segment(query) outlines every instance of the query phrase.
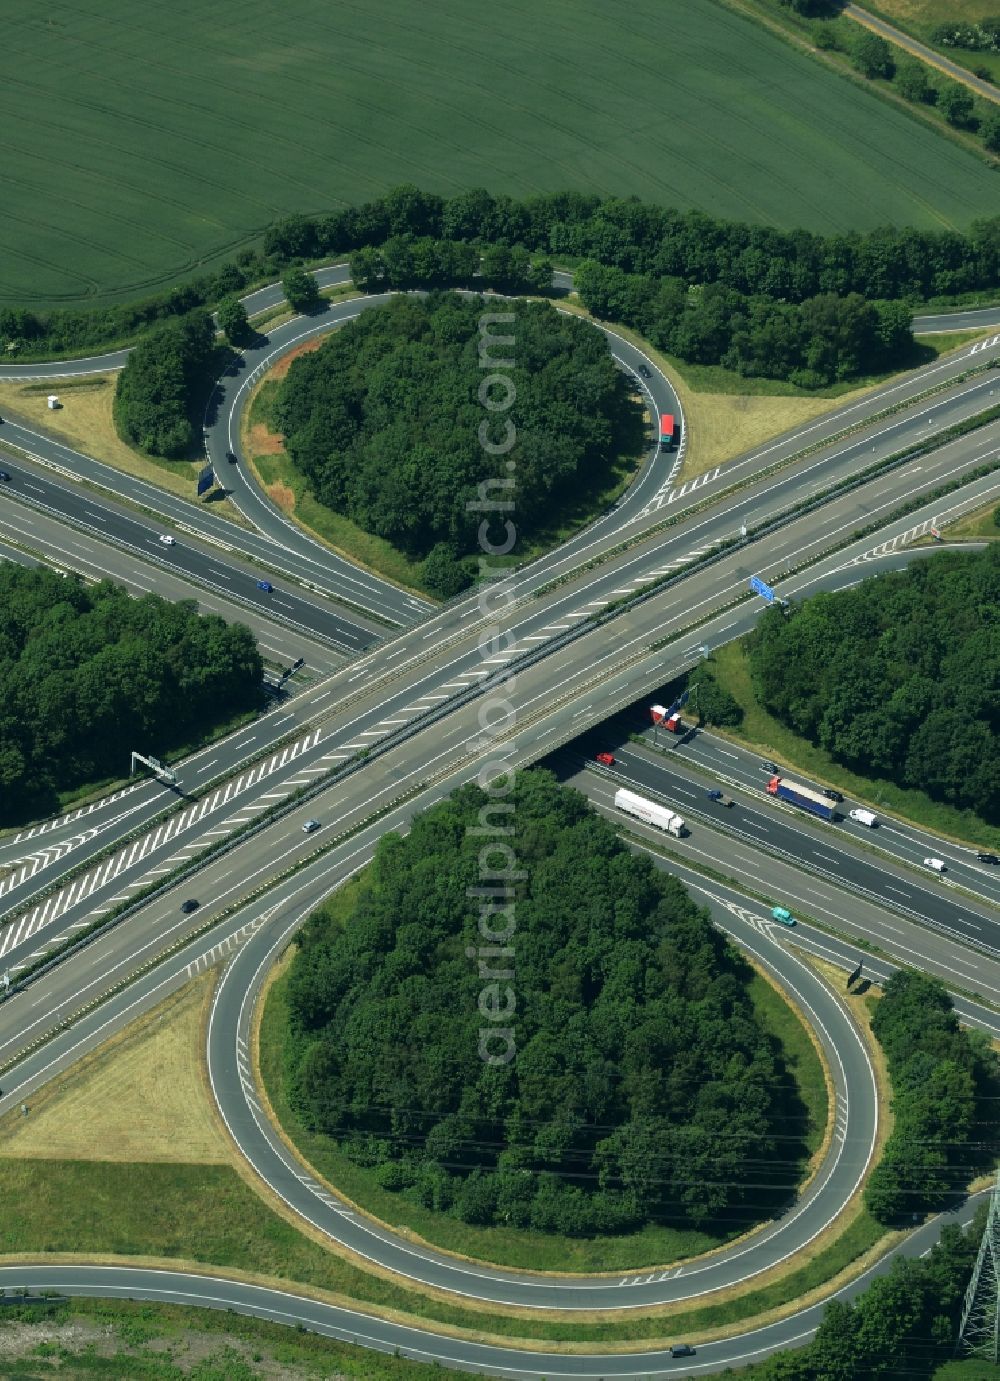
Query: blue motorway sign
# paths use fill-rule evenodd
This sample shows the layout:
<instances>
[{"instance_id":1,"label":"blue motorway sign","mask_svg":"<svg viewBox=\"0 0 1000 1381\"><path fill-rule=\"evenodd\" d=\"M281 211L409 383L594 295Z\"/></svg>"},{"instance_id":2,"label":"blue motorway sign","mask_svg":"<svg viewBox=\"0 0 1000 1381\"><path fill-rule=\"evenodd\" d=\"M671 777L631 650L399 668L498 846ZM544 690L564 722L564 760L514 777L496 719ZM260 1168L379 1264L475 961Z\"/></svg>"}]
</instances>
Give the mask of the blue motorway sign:
<instances>
[{"instance_id":1,"label":"blue motorway sign","mask_svg":"<svg viewBox=\"0 0 1000 1381\"><path fill-rule=\"evenodd\" d=\"M766 584L757 576L751 576L749 583L751 591L761 596L768 604L772 604L776 598L774 590Z\"/></svg>"}]
</instances>

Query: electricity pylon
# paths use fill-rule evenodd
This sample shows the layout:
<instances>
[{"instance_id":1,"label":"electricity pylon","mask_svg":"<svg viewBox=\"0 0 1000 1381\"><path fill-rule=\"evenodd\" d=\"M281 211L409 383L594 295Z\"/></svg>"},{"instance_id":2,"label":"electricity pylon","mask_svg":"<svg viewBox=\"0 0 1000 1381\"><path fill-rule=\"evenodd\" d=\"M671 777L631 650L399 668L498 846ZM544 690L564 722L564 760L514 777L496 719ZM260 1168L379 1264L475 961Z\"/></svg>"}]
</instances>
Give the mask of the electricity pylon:
<instances>
[{"instance_id":1,"label":"electricity pylon","mask_svg":"<svg viewBox=\"0 0 1000 1381\"><path fill-rule=\"evenodd\" d=\"M1000 1174L992 1192L987 1222L981 1241L973 1274L966 1294L958 1340L956 1346L956 1354L981 1357L996 1363L1000 1362Z\"/></svg>"}]
</instances>

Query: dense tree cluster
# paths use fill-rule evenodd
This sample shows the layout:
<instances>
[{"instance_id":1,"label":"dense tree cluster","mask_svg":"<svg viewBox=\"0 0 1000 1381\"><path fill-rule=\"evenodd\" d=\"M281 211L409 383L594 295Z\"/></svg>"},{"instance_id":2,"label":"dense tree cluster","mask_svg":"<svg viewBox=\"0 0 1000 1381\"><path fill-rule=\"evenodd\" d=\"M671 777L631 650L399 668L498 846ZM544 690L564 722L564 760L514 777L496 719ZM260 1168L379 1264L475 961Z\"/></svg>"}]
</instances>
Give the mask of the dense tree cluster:
<instances>
[{"instance_id":1,"label":"dense tree cluster","mask_svg":"<svg viewBox=\"0 0 1000 1381\"><path fill-rule=\"evenodd\" d=\"M206 312L193 312L178 319L160 323L148 332L130 354L116 386L114 410L117 427L123 436L147 452L170 458L180 458L189 453L196 439L199 422L190 415L198 384L207 380L209 367L214 357L214 325Z\"/></svg>"},{"instance_id":2,"label":"dense tree cluster","mask_svg":"<svg viewBox=\"0 0 1000 1381\"><path fill-rule=\"evenodd\" d=\"M227 626L217 615L199 615L194 601L169 602L152 594L136 600L110 581L91 587L44 569L30 570L6 563L0 570L0 825L14 824L58 805L58 793L88 782L127 774L131 750L157 754L203 736L207 728L257 703L263 665L251 632L242 625Z\"/></svg>"},{"instance_id":3,"label":"dense tree cluster","mask_svg":"<svg viewBox=\"0 0 1000 1381\"><path fill-rule=\"evenodd\" d=\"M320 292L315 277L300 266L292 266L285 271L282 282L286 300L295 311L306 313L314 310L319 304L321 300Z\"/></svg>"},{"instance_id":4,"label":"dense tree cluster","mask_svg":"<svg viewBox=\"0 0 1000 1381\"><path fill-rule=\"evenodd\" d=\"M702 664L688 679L687 687L691 694L691 708L697 715L700 723L731 727L741 725L744 716L743 709L733 695L717 681L710 666Z\"/></svg>"},{"instance_id":5,"label":"dense tree cluster","mask_svg":"<svg viewBox=\"0 0 1000 1381\"><path fill-rule=\"evenodd\" d=\"M747 995L748 967L676 881L630 853L582 797L540 772L523 774L505 802L492 801L472 784L416 819L409 837L384 836L347 923L338 928L320 911L307 922L291 973L288 1066L294 1104L311 1127L329 1135L362 1164L376 1167L381 1184L472 1223L502 1223L573 1234L622 1231L648 1222L751 1222L762 1201L763 1166L789 1179L790 1126L802 1112ZM513 879L506 913L479 900L484 842L494 827L510 830ZM484 1045L499 1061L486 1063L482 1038L499 1012L517 1040L511 1059L504 1041ZM490 933L510 932L500 946L483 939L482 906Z\"/></svg>"},{"instance_id":6,"label":"dense tree cluster","mask_svg":"<svg viewBox=\"0 0 1000 1381\"><path fill-rule=\"evenodd\" d=\"M939 1374L937 1369L952 1356L963 1304L985 1220L985 1209L979 1212L967 1234L955 1225L947 1225L929 1255L917 1259L897 1258L889 1272L876 1278L861 1295L850 1303L834 1302L828 1305L814 1340L805 1347L782 1352L739 1373L747 1381L872 1381L876 1378L905 1381ZM994 1375L994 1367L980 1373Z\"/></svg>"},{"instance_id":7,"label":"dense tree cluster","mask_svg":"<svg viewBox=\"0 0 1000 1381\"><path fill-rule=\"evenodd\" d=\"M762 295L798 302L823 294L859 294L868 299L914 299L1000 286L1000 216L975 223L967 233L885 227L866 233L850 231L826 236L803 230L782 231L768 227L713 218L700 211L680 211L628 198L601 198L580 193L559 193L519 199L477 188L446 199L402 185L379 199L317 218L294 217L273 225L265 236L265 252L276 259L345 253L364 246L383 246L391 237L424 237L523 247L533 254L568 256L659 278L680 278L691 286L716 282L749 296Z\"/></svg>"},{"instance_id":8,"label":"dense tree cluster","mask_svg":"<svg viewBox=\"0 0 1000 1381\"><path fill-rule=\"evenodd\" d=\"M220 302L217 314L218 326L224 333L228 342L238 347L247 343L252 339L253 334L246 309L242 301L234 295L229 295Z\"/></svg>"},{"instance_id":9,"label":"dense tree cluster","mask_svg":"<svg viewBox=\"0 0 1000 1381\"><path fill-rule=\"evenodd\" d=\"M509 502L519 535L542 529L571 490L600 476L612 452L616 427L627 406L622 376L612 363L604 338L578 319L557 314L547 303L512 300L501 305L515 322L495 325L488 358L514 363L487 386L489 400L499 407L514 399L502 414L488 412L479 394L488 376L480 356L480 318L495 305L453 294L435 294L425 299L401 298L360 315L318 349L293 361L274 410L291 458L310 480L320 501L419 558L443 542L462 554L478 548L477 533L491 503ZM487 440L507 446L507 420L514 426L514 446L497 459L480 442L480 426L488 427ZM494 545L505 542L503 513L488 528ZM494 481L499 471L504 484L479 494L479 486ZM512 334L512 345L497 342Z\"/></svg>"},{"instance_id":10,"label":"dense tree cluster","mask_svg":"<svg viewBox=\"0 0 1000 1381\"><path fill-rule=\"evenodd\" d=\"M937 106L949 124L957 128L966 128L974 125L974 101L971 92L965 87L955 82L946 82L938 89Z\"/></svg>"},{"instance_id":11,"label":"dense tree cluster","mask_svg":"<svg viewBox=\"0 0 1000 1381\"><path fill-rule=\"evenodd\" d=\"M506 293L547 293L551 286L553 268L549 258L532 258L523 246L485 245L482 250L470 242L430 237L393 236L380 247L367 247L354 251L350 257L351 280L356 287L373 293L386 288L410 287L479 286L487 284Z\"/></svg>"},{"instance_id":12,"label":"dense tree cluster","mask_svg":"<svg viewBox=\"0 0 1000 1381\"><path fill-rule=\"evenodd\" d=\"M815 595L785 616L778 610L766 611L747 643L753 683L760 702L783 722L862 774L883 776L961 808L970 808L990 822L1000 820L1000 556L1000 545L975 553L942 553L844 592Z\"/></svg>"},{"instance_id":13,"label":"dense tree cluster","mask_svg":"<svg viewBox=\"0 0 1000 1381\"><path fill-rule=\"evenodd\" d=\"M873 1015L872 1028L886 1054L892 1088L893 1131L865 1190L866 1205L875 1218L889 1226L909 1219L910 1215L953 1207L975 1170L993 1167L1000 1113L997 1108L998 1065L985 1036L961 1028L943 983L903 969L891 976Z\"/></svg>"},{"instance_id":14,"label":"dense tree cluster","mask_svg":"<svg viewBox=\"0 0 1000 1381\"><path fill-rule=\"evenodd\" d=\"M374 200L314 218L294 215L275 223L264 233L261 251L246 249L216 272L141 302L91 311L56 311L40 315L23 309L0 309L0 350L20 347L53 354L92 347L137 333L153 323L217 302L302 260L346 254L395 242L388 269L376 257L373 271L391 281L410 254L413 261L400 280L416 284L429 259L439 255L430 283L467 282L456 249L403 248L411 241L462 242L476 246L486 259L491 249L525 251L536 265L547 256L583 259L658 279L678 278L693 286L717 283L749 297L766 296L795 303L826 294L916 300L1000 287L1000 216L975 223L967 233L884 227L868 233L848 232L828 236L716 219L698 211L680 211L628 198L606 198L578 193L558 193L518 199L477 188L446 199L405 184ZM527 291L519 254L510 277L517 291ZM807 1L802 12L820 12Z\"/></svg>"},{"instance_id":15,"label":"dense tree cluster","mask_svg":"<svg viewBox=\"0 0 1000 1381\"><path fill-rule=\"evenodd\" d=\"M797 303L762 295L750 296L716 282L694 289L679 278L658 279L649 274L632 274L587 260L576 270L575 283L582 302L595 316L620 321L637 329L659 348L693 363L720 364L744 375L785 379L809 389L868 372L884 370L904 361L913 348L909 308L900 301L868 302L855 292L842 297L829 292Z\"/></svg>"},{"instance_id":16,"label":"dense tree cluster","mask_svg":"<svg viewBox=\"0 0 1000 1381\"><path fill-rule=\"evenodd\" d=\"M891 80L896 70L892 49L884 38L866 29L862 29L855 39L851 55L855 67L865 76L870 79L880 78L886 80Z\"/></svg>"}]
</instances>

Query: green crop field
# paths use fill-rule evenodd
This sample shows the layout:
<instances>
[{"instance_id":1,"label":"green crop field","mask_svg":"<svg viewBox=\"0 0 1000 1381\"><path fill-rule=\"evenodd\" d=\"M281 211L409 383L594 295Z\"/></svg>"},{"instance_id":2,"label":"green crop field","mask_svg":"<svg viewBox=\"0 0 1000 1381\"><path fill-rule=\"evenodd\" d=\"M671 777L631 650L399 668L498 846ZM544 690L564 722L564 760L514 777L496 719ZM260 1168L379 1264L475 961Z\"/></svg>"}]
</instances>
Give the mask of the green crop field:
<instances>
[{"instance_id":1,"label":"green crop field","mask_svg":"<svg viewBox=\"0 0 1000 1381\"><path fill-rule=\"evenodd\" d=\"M1000 208L997 178L976 158L712 0L499 0L488 6L402 0L243 0L237 7L198 0L47 0L5 0L0 98L4 136L3 214L0 218L0 302L56 305L126 298L178 280L222 258L284 212L321 210L368 198L404 180L447 194L476 184L523 194L570 188L624 194L740 219L829 230L889 222L961 227Z\"/></svg>"}]
</instances>

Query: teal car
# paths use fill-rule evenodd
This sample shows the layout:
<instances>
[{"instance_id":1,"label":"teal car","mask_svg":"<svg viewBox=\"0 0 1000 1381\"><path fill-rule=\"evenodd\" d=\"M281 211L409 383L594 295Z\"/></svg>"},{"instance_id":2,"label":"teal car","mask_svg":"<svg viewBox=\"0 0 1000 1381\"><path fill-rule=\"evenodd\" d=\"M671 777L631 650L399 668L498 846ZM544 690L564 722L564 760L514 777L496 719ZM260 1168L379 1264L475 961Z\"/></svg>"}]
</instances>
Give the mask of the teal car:
<instances>
[{"instance_id":1,"label":"teal car","mask_svg":"<svg viewBox=\"0 0 1000 1381\"><path fill-rule=\"evenodd\" d=\"M771 915L773 919L789 926L793 926L797 923L792 915L786 908L779 906L775 906L772 910Z\"/></svg>"}]
</instances>

